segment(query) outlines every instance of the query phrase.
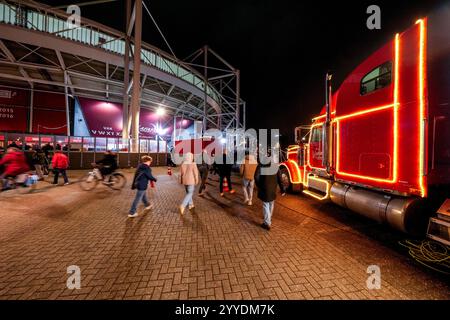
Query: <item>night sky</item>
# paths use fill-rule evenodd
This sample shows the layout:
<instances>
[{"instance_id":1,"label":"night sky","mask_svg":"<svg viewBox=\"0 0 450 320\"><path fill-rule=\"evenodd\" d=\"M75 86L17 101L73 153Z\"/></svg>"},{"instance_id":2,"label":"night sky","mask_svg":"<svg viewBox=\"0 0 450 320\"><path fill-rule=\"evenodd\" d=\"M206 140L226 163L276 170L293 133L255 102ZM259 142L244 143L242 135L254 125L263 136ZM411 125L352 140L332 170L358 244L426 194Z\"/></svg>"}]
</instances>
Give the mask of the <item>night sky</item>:
<instances>
[{"instance_id":1,"label":"night sky","mask_svg":"<svg viewBox=\"0 0 450 320\"><path fill-rule=\"evenodd\" d=\"M434 0L341 1L231 0L225 1L213 0L144 0L177 56L183 58L207 44L237 68L241 70L241 96L247 103L247 128L280 128L284 144L292 142L294 127L301 124L309 124L313 116L319 113L324 103L324 75L330 69L334 74L333 85L336 89L345 77L372 52L391 39L396 32L400 32L412 25L417 18L425 16L430 10L447 2ZM82 15L117 29L124 29L124 0L113 3L82 7ZM144 9L143 14L143 40L170 52ZM366 10L371 3L381 7L381 30L369 30L366 26L367 15ZM53 5L87 1L74 1L40 1Z\"/></svg>"}]
</instances>

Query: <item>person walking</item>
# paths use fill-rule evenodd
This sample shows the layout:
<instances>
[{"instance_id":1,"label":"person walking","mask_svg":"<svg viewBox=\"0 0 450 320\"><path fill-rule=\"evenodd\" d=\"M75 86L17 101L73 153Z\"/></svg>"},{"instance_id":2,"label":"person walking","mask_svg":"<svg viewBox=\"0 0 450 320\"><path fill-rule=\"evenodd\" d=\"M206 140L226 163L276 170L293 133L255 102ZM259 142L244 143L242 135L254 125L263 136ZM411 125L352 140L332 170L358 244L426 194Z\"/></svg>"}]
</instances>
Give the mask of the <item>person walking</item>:
<instances>
[{"instance_id":1,"label":"person walking","mask_svg":"<svg viewBox=\"0 0 450 320\"><path fill-rule=\"evenodd\" d=\"M44 176L44 167L46 163L46 158L44 152L43 153L41 149L35 149L37 150L33 150L32 157L32 163L35 169L36 173L39 178L39 180L43 180Z\"/></svg>"},{"instance_id":2,"label":"person walking","mask_svg":"<svg viewBox=\"0 0 450 320\"><path fill-rule=\"evenodd\" d=\"M258 165L255 175L255 182L258 189L258 197L263 203L263 209L264 221L261 225L261 227L269 231L271 227L271 222L274 209L274 203L276 198L276 194L278 183L278 175L276 171L272 174L267 173L262 175L262 168L270 167L267 165Z\"/></svg>"},{"instance_id":3,"label":"person walking","mask_svg":"<svg viewBox=\"0 0 450 320\"><path fill-rule=\"evenodd\" d=\"M61 149L60 147L55 150L52 160L52 166L54 175L54 179L52 184L58 184L59 173L63 176L64 180L64 185L68 185L70 183L69 182L66 171L69 165L69 160L67 156L63 153L62 154Z\"/></svg>"},{"instance_id":4,"label":"person walking","mask_svg":"<svg viewBox=\"0 0 450 320\"><path fill-rule=\"evenodd\" d=\"M252 205L253 191L255 182L254 178L257 167L257 163L256 159L253 154L249 154L245 156L244 163L240 167L240 173L243 179L243 187L244 199L244 203L250 206Z\"/></svg>"},{"instance_id":5,"label":"person walking","mask_svg":"<svg viewBox=\"0 0 450 320\"><path fill-rule=\"evenodd\" d=\"M217 168L219 175L219 186L220 196L224 197L223 187L224 179L226 179L228 184L229 191L232 195L235 191L232 187L231 178L232 164L227 163L227 155L224 151L223 156L222 164L217 164Z\"/></svg>"},{"instance_id":6,"label":"person walking","mask_svg":"<svg viewBox=\"0 0 450 320\"><path fill-rule=\"evenodd\" d=\"M204 195L204 191L206 188L206 184L210 168L210 159L206 151L203 151L203 156L201 160L201 163L197 165L198 170L200 175L201 184L200 185L199 192L199 196L203 196Z\"/></svg>"},{"instance_id":7,"label":"person walking","mask_svg":"<svg viewBox=\"0 0 450 320\"><path fill-rule=\"evenodd\" d=\"M152 171L150 167L153 159L149 156L146 155L141 157L141 163L136 170L133 180L132 185L132 190L136 189L137 191L136 195L133 201L128 217L133 218L139 215L137 213L137 208L138 204L142 201L145 206L145 210L149 210L152 209L152 205L149 203L147 195L148 181L152 181L157 182L157 179L152 175Z\"/></svg>"},{"instance_id":8,"label":"person walking","mask_svg":"<svg viewBox=\"0 0 450 320\"><path fill-rule=\"evenodd\" d=\"M184 215L185 208L189 205L189 209L194 209L193 196L195 188L199 181L199 172L197 166L193 161L193 153L187 153L183 162L181 166L180 175L180 180L181 184L183 184L185 188L186 194L182 202L179 207L180 213L182 215Z\"/></svg>"}]
</instances>

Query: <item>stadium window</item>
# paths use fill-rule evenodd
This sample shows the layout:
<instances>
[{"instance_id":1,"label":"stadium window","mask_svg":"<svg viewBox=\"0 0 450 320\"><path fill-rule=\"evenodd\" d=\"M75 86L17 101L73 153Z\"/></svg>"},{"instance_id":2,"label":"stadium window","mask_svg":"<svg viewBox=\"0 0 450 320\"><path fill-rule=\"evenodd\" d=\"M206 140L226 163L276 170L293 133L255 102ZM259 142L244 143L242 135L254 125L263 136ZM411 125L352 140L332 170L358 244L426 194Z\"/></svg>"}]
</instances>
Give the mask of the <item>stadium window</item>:
<instances>
[{"instance_id":1,"label":"stadium window","mask_svg":"<svg viewBox=\"0 0 450 320\"><path fill-rule=\"evenodd\" d=\"M372 92L380 89L390 85L392 77L392 62L388 61L380 65L365 75L362 79L360 85L360 94L365 95Z\"/></svg>"}]
</instances>

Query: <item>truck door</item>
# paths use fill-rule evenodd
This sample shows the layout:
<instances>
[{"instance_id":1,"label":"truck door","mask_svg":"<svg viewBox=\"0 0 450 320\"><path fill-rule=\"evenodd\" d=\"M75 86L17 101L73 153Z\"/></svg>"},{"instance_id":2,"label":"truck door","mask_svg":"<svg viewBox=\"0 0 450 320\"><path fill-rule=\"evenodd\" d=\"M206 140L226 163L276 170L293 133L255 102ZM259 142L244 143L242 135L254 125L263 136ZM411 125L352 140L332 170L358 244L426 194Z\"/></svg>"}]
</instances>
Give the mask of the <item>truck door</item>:
<instances>
[{"instance_id":1,"label":"truck door","mask_svg":"<svg viewBox=\"0 0 450 320\"><path fill-rule=\"evenodd\" d=\"M312 127L311 132L309 143L309 150L307 160L308 165L312 168L324 169L322 161L323 155L323 125L319 124Z\"/></svg>"}]
</instances>

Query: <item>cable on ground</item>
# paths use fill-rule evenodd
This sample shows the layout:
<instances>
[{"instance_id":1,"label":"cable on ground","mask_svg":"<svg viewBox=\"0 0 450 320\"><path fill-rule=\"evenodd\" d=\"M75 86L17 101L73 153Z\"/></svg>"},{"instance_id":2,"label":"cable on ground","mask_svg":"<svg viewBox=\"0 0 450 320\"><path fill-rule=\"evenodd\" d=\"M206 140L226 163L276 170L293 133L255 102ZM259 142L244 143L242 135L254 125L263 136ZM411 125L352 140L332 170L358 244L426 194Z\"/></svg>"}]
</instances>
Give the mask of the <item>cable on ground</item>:
<instances>
[{"instance_id":1,"label":"cable on ground","mask_svg":"<svg viewBox=\"0 0 450 320\"><path fill-rule=\"evenodd\" d=\"M409 249L410 256L414 258L417 262L433 270L445 274L450 275L450 247L435 241L427 239L423 240L403 240L399 241L400 245Z\"/></svg>"}]
</instances>

